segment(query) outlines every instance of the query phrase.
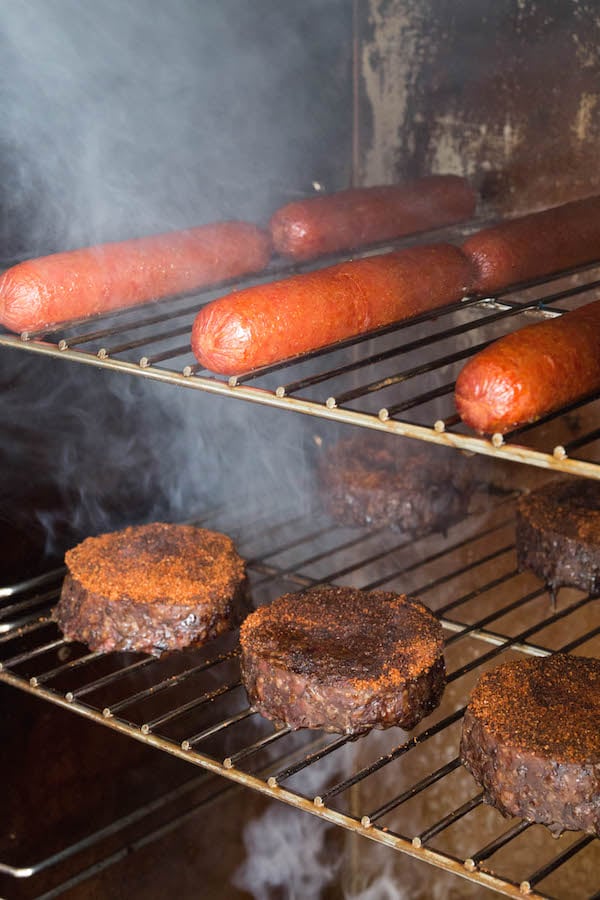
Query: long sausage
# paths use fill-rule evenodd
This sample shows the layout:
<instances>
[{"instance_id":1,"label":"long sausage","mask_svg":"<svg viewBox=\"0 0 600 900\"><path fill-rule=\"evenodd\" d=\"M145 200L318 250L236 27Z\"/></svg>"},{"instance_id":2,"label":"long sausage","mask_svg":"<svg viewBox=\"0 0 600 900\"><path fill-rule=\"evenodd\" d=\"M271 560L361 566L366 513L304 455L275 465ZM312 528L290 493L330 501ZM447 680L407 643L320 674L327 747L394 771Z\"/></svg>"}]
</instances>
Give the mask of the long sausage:
<instances>
[{"instance_id":1,"label":"long sausage","mask_svg":"<svg viewBox=\"0 0 600 900\"><path fill-rule=\"evenodd\" d=\"M327 254L385 241L464 220L473 216L476 203L475 194L466 180L453 174L426 177L407 184L351 189L328 195L321 195L290 203L276 211L269 222L275 250L282 255L298 260L306 260Z\"/></svg>"},{"instance_id":2,"label":"long sausage","mask_svg":"<svg viewBox=\"0 0 600 900\"><path fill-rule=\"evenodd\" d=\"M600 259L600 195L514 219L482 230L469 237L462 245L463 252L472 260L475 273L474 289L476 293L492 292L516 283L544 276L572 267Z\"/></svg>"},{"instance_id":3,"label":"long sausage","mask_svg":"<svg viewBox=\"0 0 600 900\"><path fill-rule=\"evenodd\" d=\"M455 389L456 407L463 421L479 433L504 433L522 425L533 422L541 417L600 389L600 301L596 301L559 317L522 328L501 338L471 358L459 374Z\"/></svg>"},{"instance_id":4,"label":"long sausage","mask_svg":"<svg viewBox=\"0 0 600 900\"><path fill-rule=\"evenodd\" d=\"M196 317L192 333L192 349L203 366L217 373L237 374L301 354L456 301L465 293L470 277L470 265L458 248L447 244L437 244L348 262L286 279L237 291L207 304Z\"/></svg>"},{"instance_id":5,"label":"long sausage","mask_svg":"<svg viewBox=\"0 0 600 900\"><path fill-rule=\"evenodd\" d=\"M62 252L22 262L7 270L0 278L0 323L15 332L34 331L63 322L138 304L162 297L193 290L228 279L263 269L269 261L271 249L269 235L263 230L246 222L224 222L169 233Z\"/></svg>"}]
</instances>

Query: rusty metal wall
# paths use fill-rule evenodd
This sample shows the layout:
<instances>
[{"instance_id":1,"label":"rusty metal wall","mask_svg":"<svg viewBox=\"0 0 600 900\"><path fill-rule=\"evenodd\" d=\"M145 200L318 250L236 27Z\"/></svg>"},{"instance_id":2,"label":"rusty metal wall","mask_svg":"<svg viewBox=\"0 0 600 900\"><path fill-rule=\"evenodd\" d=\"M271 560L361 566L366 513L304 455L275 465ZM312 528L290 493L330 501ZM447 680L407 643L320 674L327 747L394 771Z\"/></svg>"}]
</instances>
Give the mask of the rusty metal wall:
<instances>
[{"instance_id":1,"label":"rusty metal wall","mask_svg":"<svg viewBox=\"0 0 600 900\"><path fill-rule=\"evenodd\" d=\"M384 183L432 172L452 172L470 177L486 199L501 211L521 211L551 205L600 191L600 175L596 161L600 127L600 5L591 0L368 0L357 0L355 10L358 37L356 67L356 182L365 184Z\"/></svg>"}]
</instances>

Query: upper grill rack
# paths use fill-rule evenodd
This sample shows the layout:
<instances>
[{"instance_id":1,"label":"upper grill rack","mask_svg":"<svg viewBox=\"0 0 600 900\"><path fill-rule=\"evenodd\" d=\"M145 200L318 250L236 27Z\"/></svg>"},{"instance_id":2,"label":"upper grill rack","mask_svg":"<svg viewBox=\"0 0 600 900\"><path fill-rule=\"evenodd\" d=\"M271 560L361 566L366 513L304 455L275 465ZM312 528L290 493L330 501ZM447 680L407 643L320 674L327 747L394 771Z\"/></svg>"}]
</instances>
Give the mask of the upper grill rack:
<instances>
[{"instance_id":1,"label":"upper grill rack","mask_svg":"<svg viewBox=\"0 0 600 900\"><path fill-rule=\"evenodd\" d=\"M91 653L79 644L66 644L44 610L58 593L56 573L47 585L14 592L0 609L0 679L189 762L506 895L575 900L597 897L600 842L587 835L565 834L558 843L543 827L508 821L482 802L483 797L457 759L460 722L470 689L481 671L516 653L546 655L554 650L600 655L600 608L591 596L563 588L556 609L536 577L517 571L513 538L512 498L503 498L489 513L476 512L444 537L434 534L415 543L388 532L337 528L315 514L272 522L237 521L235 537L250 566L254 598L260 604L287 590L330 581L370 589L383 586L417 595L438 613L445 628L448 683L441 707L407 737L396 729L372 733L355 741L339 736L310 733L276 729L250 707L240 682L235 636L227 636L202 649L155 658L140 655ZM202 524L222 528L225 522L215 515Z\"/></svg>"},{"instance_id":2,"label":"upper grill rack","mask_svg":"<svg viewBox=\"0 0 600 900\"><path fill-rule=\"evenodd\" d=\"M490 298L468 298L432 313L306 355L229 379L213 375L195 363L189 340L194 317L199 307L225 291L225 285L198 295L174 298L42 332L18 336L0 332L0 344L162 381L226 397L235 398L397 434L586 477L600 478L600 430L596 426L598 394L511 434L506 440L497 434L490 439L473 436L457 418L453 402L453 382L465 361L489 341L543 317L554 316L596 298L600 287L600 263L556 275L542 281L521 285ZM290 268L278 263L262 275L234 284L241 287L311 268L307 265ZM457 236L457 229L435 233L437 238ZM431 235L397 243L402 246L431 239Z\"/></svg>"}]
</instances>

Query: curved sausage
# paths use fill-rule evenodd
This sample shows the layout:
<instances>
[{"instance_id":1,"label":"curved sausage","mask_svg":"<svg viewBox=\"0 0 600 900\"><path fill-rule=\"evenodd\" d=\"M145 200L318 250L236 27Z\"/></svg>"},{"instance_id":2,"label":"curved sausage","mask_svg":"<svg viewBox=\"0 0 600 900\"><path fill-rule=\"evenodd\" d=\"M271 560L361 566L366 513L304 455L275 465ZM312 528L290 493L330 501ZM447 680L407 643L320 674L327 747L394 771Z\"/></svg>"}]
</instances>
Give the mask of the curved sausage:
<instances>
[{"instance_id":1,"label":"curved sausage","mask_svg":"<svg viewBox=\"0 0 600 900\"><path fill-rule=\"evenodd\" d=\"M437 244L357 260L234 292L207 304L196 317L192 333L192 350L201 364L212 371L223 374L237 374L301 354L456 301L465 293L470 277L469 264L458 248L447 244Z\"/></svg>"},{"instance_id":2,"label":"curved sausage","mask_svg":"<svg viewBox=\"0 0 600 900\"><path fill-rule=\"evenodd\" d=\"M600 259L600 195L514 219L480 231L468 238L462 245L463 252L472 260L475 273L474 289L476 293L492 292L516 283L544 276L572 267Z\"/></svg>"},{"instance_id":3,"label":"curved sausage","mask_svg":"<svg viewBox=\"0 0 600 900\"><path fill-rule=\"evenodd\" d=\"M245 222L223 222L170 233L89 247L32 259L13 266L0 277L0 324L16 332L30 331L179 293L190 291L221 281L264 269L270 258L270 239L264 230Z\"/></svg>"},{"instance_id":4,"label":"curved sausage","mask_svg":"<svg viewBox=\"0 0 600 900\"><path fill-rule=\"evenodd\" d=\"M479 433L504 433L522 425L533 422L541 417L600 389L600 301L596 301L559 317L522 328L501 338L471 358L459 374L455 389L456 408L463 421Z\"/></svg>"},{"instance_id":5,"label":"curved sausage","mask_svg":"<svg viewBox=\"0 0 600 900\"><path fill-rule=\"evenodd\" d=\"M351 189L328 195L321 195L290 203L276 211L269 222L275 250L282 255L297 260L306 260L327 254L385 241L464 220L473 216L476 203L475 194L466 180L456 175L436 175L405 184Z\"/></svg>"}]
</instances>

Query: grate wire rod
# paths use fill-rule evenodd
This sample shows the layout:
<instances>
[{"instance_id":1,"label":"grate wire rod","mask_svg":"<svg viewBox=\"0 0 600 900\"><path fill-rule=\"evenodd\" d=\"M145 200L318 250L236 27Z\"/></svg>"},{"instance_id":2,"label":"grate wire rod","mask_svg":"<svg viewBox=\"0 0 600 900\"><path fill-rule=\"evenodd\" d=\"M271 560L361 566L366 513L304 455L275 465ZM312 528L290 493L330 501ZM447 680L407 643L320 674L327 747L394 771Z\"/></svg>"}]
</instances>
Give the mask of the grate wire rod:
<instances>
[{"instance_id":1,"label":"grate wire rod","mask_svg":"<svg viewBox=\"0 0 600 900\"><path fill-rule=\"evenodd\" d=\"M157 363L171 359L175 359L185 355L193 353L189 342L185 344L181 344L177 346L149 356L142 356L139 361L140 367L149 367Z\"/></svg>"},{"instance_id":2,"label":"grate wire rod","mask_svg":"<svg viewBox=\"0 0 600 900\"><path fill-rule=\"evenodd\" d=\"M349 550L378 536L385 528L380 528L359 535L325 551L317 553L296 562L293 567L282 569L275 567L273 569L277 576L284 578L293 574L297 574L308 566L341 552ZM375 561L405 545L401 543L389 550L385 550L347 569L343 569L332 573L328 573L327 580L333 580L343 574L361 566L365 563ZM306 576L311 583L318 584L323 582ZM272 576L263 580L272 580ZM257 586L264 582L259 581Z\"/></svg>"},{"instance_id":3,"label":"grate wire rod","mask_svg":"<svg viewBox=\"0 0 600 900\"><path fill-rule=\"evenodd\" d=\"M328 399L327 403L338 406L361 397L407 381L413 378L450 365L474 354L488 346L493 341L487 340L476 345L431 361L401 372L379 379L357 388L342 393Z\"/></svg>"},{"instance_id":4,"label":"grate wire rod","mask_svg":"<svg viewBox=\"0 0 600 900\"><path fill-rule=\"evenodd\" d=\"M328 789L320 798L323 803L373 774L391 762L397 759L418 745L422 744L441 731L458 721L464 713L465 706L457 710L419 734L412 737L372 763L364 767L351 776Z\"/></svg>"},{"instance_id":5,"label":"grate wire rod","mask_svg":"<svg viewBox=\"0 0 600 900\"><path fill-rule=\"evenodd\" d=\"M384 583L453 553L469 544L488 536L504 527L512 521L510 517L476 534L472 535L405 567L401 570L397 570L392 574L368 583L362 589L371 590ZM360 563L332 573L328 573L327 580L332 581L367 564L378 561L387 555L391 555L409 544L407 538L404 543L395 544L382 553L360 561ZM371 531L357 539L356 543L367 540L381 533L386 529L378 528ZM290 570L279 570L272 568L269 573L270 578L277 574L283 577L292 574ZM341 545L328 551L329 555L349 549L354 543ZM295 571L301 569L315 561L316 557L311 557L302 561L296 566ZM463 572L459 569L439 580L440 584ZM466 566L464 572L480 564L477 559L475 562ZM307 579L313 584L319 584L324 582L311 579ZM429 590L425 588L418 591Z\"/></svg>"},{"instance_id":6,"label":"grate wire rod","mask_svg":"<svg viewBox=\"0 0 600 900\"><path fill-rule=\"evenodd\" d=\"M533 301L521 307L511 307L482 318L475 323L471 322L465 323L409 342L349 363L326 372L304 378L281 387L290 395L306 387L315 385L339 376L347 374L370 365L386 361L400 355L433 345L446 339L461 335L474 329L485 326L502 319L514 316L528 309L538 307L538 301ZM417 324L414 319L408 319L406 325ZM460 309L465 308L465 304L461 303ZM427 315L429 320L434 315Z\"/></svg>"},{"instance_id":7,"label":"grate wire rod","mask_svg":"<svg viewBox=\"0 0 600 900\"><path fill-rule=\"evenodd\" d=\"M473 561L412 591L413 595L420 595L428 592L476 568L481 564L488 562L502 555L512 548L508 546ZM374 589L400 576L419 569L422 565L434 562L449 554L448 547L441 551L432 554L423 560L411 564L390 574L369 582L365 589ZM451 552L469 545L481 536L476 534L475 538L471 537L452 545ZM494 530L498 530L503 526L498 526L484 533L489 534ZM487 584L479 589L479 591L487 589ZM446 611L447 607L437 612Z\"/></svg>"},{"instance_id":8,"label":"grate wire rod","mask_svg":"<svg viewBox=\"0 0 600 900\"><path fill-rule=\"evenodd\" d=\"M500 849L531 827L533 823L521 820L509 829L489 843L476 853L473 854L464 862L468 869L473 868L496 853Z\"/></svg>"},{"instance_id":9,"label":"grate wire rod","mask_svg":"<svg viewBox=\"0 0 600 900\"><path fill-rule=\"evenodd\" d=\"M224 684L215 689L189 701L182 705L170 710L150 721L143 724L140 729L143 734L149 734L156 728L194 709L211 702L219 697L231 692L242 685L242 681L239 679L234 682ZM111 713L110 709L102 711L108 717Z\"/></svg>"},{"instance_id":10,"label":"grate wire rod","mask_svg":"<svg viewBox=\"0 0 600 900\"><path fill-rule=\"evenodd\" d=\"M546 864L538 869L522 883L524 889L526 890L535 886L555 871L566 862L596 839L594 835L584 835L577 840Z\"/></svg>"},{"instance_id":11,"label":"grate wire rod","mask_svg":"<svg viewBox=\"0 0 600 900\"><path fill-rule=\"evenodd\" d=\"M144 699L149 696L155 696L159 693L172 687L177 686L193 675L203 671L212 666L236 657L239 653L239 649L235 649L182 671L170 676L115 703L110 706L110 712L114 714L131 704Z\"/></svg>"},{"instance_id":12,"label":"grate wire rod","mask_svg":"<svg viewBox=\"0 0 600 900\"><path fill-rule=\"evenodd\" d=\"M480 792L462 805L445 816L433 825L413 838L413 845L420 848L433 838L472 811L483 803L483 792Z\"/></svg>"},{"instance_id":13,"label":"grate wire rod","mask_svg":"<svg viewBox=\"0 0 600 900\"><path fill-rule=\"evenodd\" d=\"M61 637L14 656L2 662L2 668L13 667L30 660L68 643Z\"/></svg>"},{"instance_id":14,"label":"grate wire rod","mask_svg":"<svg viewBox=\"0 0 600 900\"><path fill-rule=\"evenodd\" d=\"M280 728L276 728L273 732L258 740L252 744L229 756L224 759L223 765L226 769L233 768L236 763L257 752L274 742L291 733L292 729L288 726L284 726Z\"/></svg>"},{"instance_id":15,"label":"grate wire rod","mask_svg":"<svg viewBox=\"0 0 600 900\"><path fill-rule=\"evenodd\" d=\"M189 324L177 328L141 338L120 343L121 344L103 346L97 352L101 358L118 354L134 349L150 345L176 337L185 334L189 334L190 331Z\"/></svg>"},{"instance_id":16,"label":"grate wire rod","mask_svg":"<svg viewBox=\"0 0 600 900\"><path fill-rule=\"evenodd\" d=\"M456 670L451 674L447 676L447 684L461 677L468 672L476 668L482 663L494 658L504 650L518 643L524 642L526 638L565 617L572 614L593 600L593 596L587 596L563 610L533 625L514 636L508 638L501 644L469 663Z\"/></svg>"},{"instance_id":17,"label":"grate wire rod","mask_svg":"<svg viewBox=\"0 0 600 900\"><path fill-rule=\"evenodd\" d=\"M247 707L239 712L213 725L206 728L181 742L181 748L187 751L191 750L193 746L221 731L257 713L253 707Z\"/></svg>"},{"instance_id":18,"label":"grate wire rod","mask_svg":"<svg viewBox=\"0 0 600 900\"><path fill-rule=\"evenodd\" d=\"M19 638L27 635L35 631L54 625L53 621L50 617L44 616L40 616L37 620L31 623L21 626L16 630L12 630L6 633L0 635L0 644L15 640ZM4 662L7 664L12 660L8 660Z\"/></svg>"},{"instance_id":19,"label":"grate wire rod","mask_svg":"<svg viewBox=\"0 0 600 900\"><path fill-rule=\"evenodd\" d=\"M411 799L455 770L460 767L461 763L459 756L455 758L428 775L402 793L391 799L371 813L362 817L361 822L366 828L373 824L379 819L407 801Z\"/></svg>"},{"instance_id":20,"label":"grate wire rod","mask_svg":"<svg viewBox=\"0 0 600 900\"><path fill-rule=\"evenodd\" d=\"M546 593L547 590L545 586L496 609L491 613L468 625L464 625L461 631L454 634L446 639L446 647L468 635L474 631L484 629L486 625L523 606Z\"/></svg>"},{"instance_id":21,"label":"grate wire rod","mask_svg":"<svg viewBox=\"0 0 600 900\"><path fill-rule=\"evenodd\" d=\"M52 679L65 672L70 671L88 664L105 655L100 651L88 653L57 666L43 673L30 677L30 684L35 687L44 683Z\"/></svg>"},{"instance_id":22,"label":"grate wire rod","mask_svg":"<svg viewBox=\"0 0 600 900\"><path fill-rule=\"evenodd\" d=\"M315 762L319 761L328 755L346 745L352 739L347 734L334 740L329 744L306 757L293 765L290 766L269 777L268 782L269 786L274 787L296 774Z\"/></svg>"},{"instance_id":23,"label":"grate wire rod","mask_svg":"<svg viewBox=\"0 0 600 900\"><path fill-rule=\"evenodd\" d=\"M276 545L264 553L250 558L247 562L248 566L253 566L262 563L266 560L285 552L296 548L306 543L312 543L324 535L331 533L331 525L328 523L327 525L306 535L304 535L291 541Z\"/></svg>"},{"instance_id":24,"label":"grate wire rod","mask_svg":"<svg viewBox=\"0 0 600 900\"><path fill-rule=\"evenodd\" d=\"M157 663L157 658L152 656L145 656L145 657L96 679L71 691L66 692L65 697L70 702L81 697L93 692L98 689L114 682L123 677L125 677L153 663Z\"/></svg>"},{"instance_id":25,"label":"grate wire rod","mask_svg":"<svg viewBox=\"0 0 600 900\"><path fill-rule=\"evenodd\" d=\"M29 878L99 843L104 839L134 824L158 811L170 803L186 796L207 780L208 773L202 772L154 800L147 803L132 812L119 817L106 826L100 828L71 844L66 848L55 853L26 867L19 868L15 877ZM15 867L10 867L10 874L14 874ZM6 867L0 864L0 873Z\"/></svg>"},{"instance_id":26,"label":"grate wire rod","mask_svg":"<svg viewBox=\"0 0 600 900\"><path fill-rule=\"evenodd\" d=\"M0 609L0 619L5 619L12 615L21 613L27 610L43 605L56 596L56 588L26 599L18 601L10 605Z\"/></svg>"},{"instance_id":27,"label":"grate wire rod","mask_svg":"<svg viewBox=\"0 0 600 900\"><path fill-rule=\"evenodd\" d=\"M192 315L199 310L198 302L181 309L172 311L154 316L150 316L118 326L108 327L77 335L72 338L66 338L60 341L59 348L66 349L116 335L168 321L184 316Z\"/></svg>"},{"instance_id":28,"label":"grate wire rod","mask_svg":"<svg viewBox=\"0 0 600 900\"><path fill-rule=\"evenodd\" d=\"M436 610L437 616L442 616L453 609L478 597L499 586L507 583L520 574L519 569L511 569L511 570L496 578L490 580L479 587L472 590L458 598L448 603ZM491 559L495 557L490 554ZM426 590L430 590L428 585ZM503 555L499 552L498 556Z\"/></svg>"},{"instance_id":29,"label":"grate wire rod","mask_svg":"<svg viewBox=\"0 0 600 900\"><path fill-rule=\"evenodd\" d=\"M443 385L438 388L422 393L416 397L410 398L403 402L385 408L385 414L390 418L402 412L412 409L417 406L424 405L430 401L449 394L454 391L455 381Z\"/></svg>"},{"instance_id":30,"label":"grate wire rod","mask_svg":"<svg viewBox=\"0 0 600 900\"><path fill-rule=\"evenodd\" d=\"M568 455L573 451L582 447L589 443L591 443L600 438L600 427L580 437L569 442L564 445L565 450Z\"/></svg>"}]
</instances>

